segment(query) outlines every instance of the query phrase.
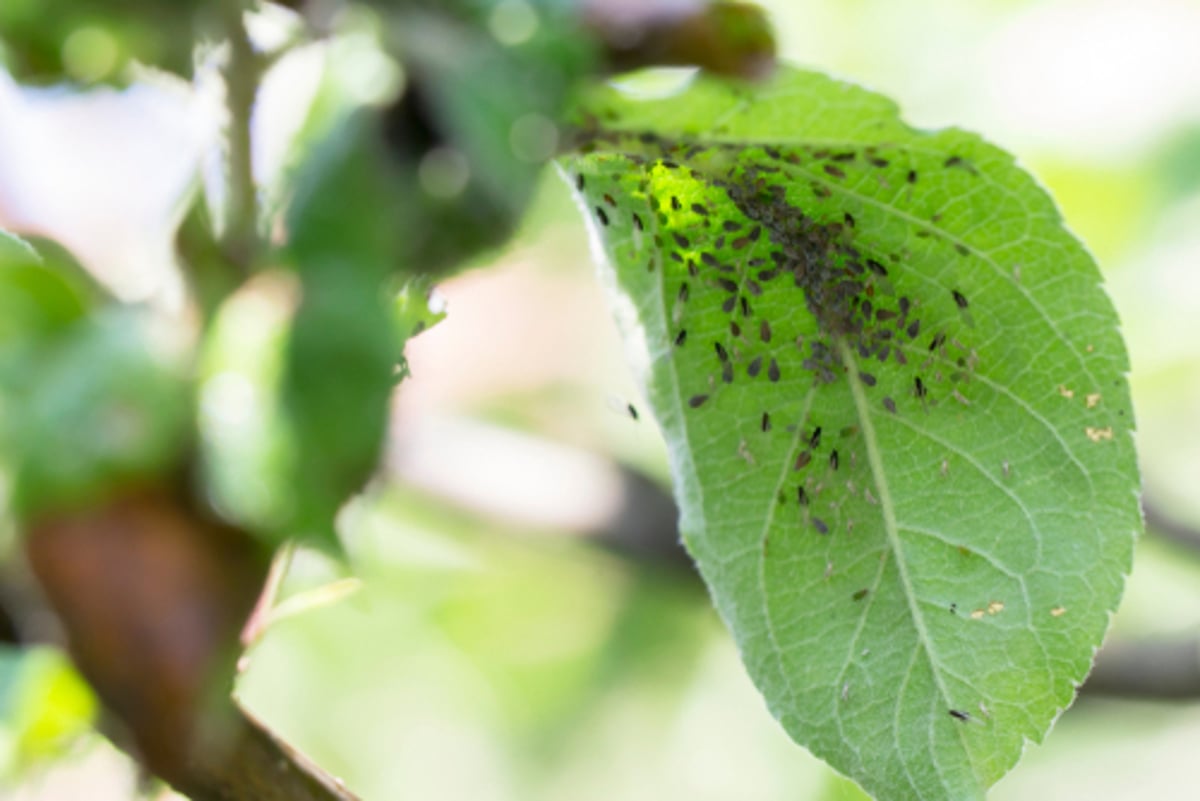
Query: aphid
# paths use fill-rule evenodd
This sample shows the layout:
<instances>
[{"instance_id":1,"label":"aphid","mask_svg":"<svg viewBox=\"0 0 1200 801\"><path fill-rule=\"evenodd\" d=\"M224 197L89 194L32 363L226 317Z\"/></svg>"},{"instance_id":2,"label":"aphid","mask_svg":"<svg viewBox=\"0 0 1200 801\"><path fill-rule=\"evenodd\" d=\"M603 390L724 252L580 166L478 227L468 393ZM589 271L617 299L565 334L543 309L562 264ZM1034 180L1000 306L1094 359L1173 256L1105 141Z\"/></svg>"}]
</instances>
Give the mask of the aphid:
<instances>
[{"instance_id":1,"label":"aphid","mask_svg":"<svg viewBox=\"0 0 1200 801\"><path fill-rule=\"evenodd\" d=\"M887 160L882 158L877 157L873 157L869 159L870 164L878 168L886 168L891 163Z\"/></svg>"},{"instance_id":2,"label":"aphid","mask_svg":"<svg viewBox=\"0 0 1200 801\"><path fill-rule=\"evenodd\" d=\"M834 164L823 164L823 171L832 177L840 179L845 177L845 172Z\"/></svg>"},{"instance_id":3,"label":"aphid","mask_svg":"<svg viewBox=\"0 0 1200 801\"><path fill-rule=\"evenodd\" d=\"M907 174L906 179L909 184L915 184L917 180L918 175L916 170L910 169Z\"/></svg>"},{"instance_id":4,"label":"aphid","mask_svg":"<svg viewBox=\"0 0 1200 801\"><path fill-rule=\"evenodd\" d=\"M768 368L768 377L771 382L775 382L779 381L781 375L779 367L776 360L772 358Z\"/></svg>"},{"instance_id":5,"label":"aphid","mask_svg":"<svg viewBox=\"0 0 1200 801\"><path fill-rule=\"evenodd\" d=\"M718 284L725 292L736 293L738 290L738 284L732 280L727 278L718 278Z\"/></svg>"},{"instance_id":6,"label":"aphid","mask_svg":"<svg viewBox=\"0 0 1200 801\"><path fill-rule=\"evenodd\" d=\"M678 247L686 249L690 247L690 241L683 235L677 232L673 232L673 237Z\"/></svg>"},{"instance_id":7,"label":"aphid","mask_svg":"<svg viewBox=\"0 0 1200 801\"><path fill-rule=\"evenodd\" d=\"M964 309L968 308L968 300L959 290L955 289L951 291L955 302L960 309Z\"/></svg>"},{"instance_id":8,"label":"aphid","mask_svg":"<svg viewBox=\"0 0 1200 801\"><path fill-rule=\"evenodd\" d=\"M809 465L813 456L810 451L805 450L799 453L795 462L793 469L797 471L801 470Z\"/></svg>"},{"instance_id":9,"label":"aphid","mask_svg":"<svg viewBox=\"0 0 1200 801\"><path fill-rule=\"evenodd\" d=\"M931 352L937 350L943 346L947 337L944 332L938 332L932 339L928 349Z\"/></svg>"},{"instance_id":10,"label":"aphid","mask_svg":"<svg viewBox=\"0 0 1200 801\"><path fill-rule=\"evenodd\" d=\"M852 598L855 601L860 601L864 599L869 593L869 588L863 588L853 593Z\"/></svg>"},{"instance_id":11,"label":"aphid","mask_svg":"<svg viewBox=\"0 0 1200 801\"><path fill-rule=\"evenodd\" d=\"M884 397L882 403L882 404L887 411L894 414L896 413L896 406L894 400L890 397Z\"/></svg>"},{"instance_id":12,"label":"aphid","mask_svg":"<svg viewBox=\"0 0 1200 801\"><path fill-rule=\"evenodd\" d=\"M868 258L866 262L868 267L877 275L881 277L888 277L888 270L877 260Z\"/></svg>"},{"instance_id":13,"label":"aphid","mask_svg":"<svg viewBox=\"0 0 1200 801\"><path fill-rule=\"evenodd\" d=\"M822 520L816 517L812 517L810 521L819 534L826 535L829 531L828 525Z\"/></svg>"},{"instance_id":14,"label":"aphid","mask_svg":"<svg viewBox=\"0 0 1200 801\"><path fill-rule=\"evenodd\" d=\"M919 335L920 327L920 320L915 320L907 326L906 332L910 339L915 339Z\"/></svg>"},{"instance_id":15,"label":"aphid","mask_svg":"<svg viewBox=\"0 0 1200 801\"><path fill-rule=\"evenodd\" d=\"M954 245L955 250L962 256L970 256L970 250L963 244L959 242L955 242Z\"/></svg>"},{"instance_id":16,"label":"aphid","mask_svg":"<svg viewBox=\"0 0 1200 801\"><path fill-rule=\"evenodd\" d=\"M719 268L719 262L712 253L706 251L706 252L701 253L701 259L708 267Z\"/></svg>"},{"instance_id":17,"label":"aphid","mask_svg":"<svg viewBox=\"0 0 1200 801\"><path fill-rule=\"evenodd\" d=\"M644 231L644 225L641 217L637 213L633 213L632 217L635 228L639 231Z\"/></svg>"},{"instance_id":18,"label":"aphid","mask_svg":"<svg viewBox=\"0 0 1200 801\"><path fill-rule=\"evenodd\" d=\"M617 203L611 194L604 193L603 198L610 206L616 207Z\"/></svg>"},{"instance_id":19,"label":"aphid","mask_svg":"<svg viewBox=\"0 0 1200 801\"><path fill-rule=\"evenodd\" d=\"M677 297L678 302L682 303L687 302L690 292L689 286L687 282L683 282L680 286Z\"/></svg>"},{"instance_id":20,"label":"aphid","mask_svg":"<svg viewBox=\"0 0 1200 801\"><path fill-rule=\"evenodd\" d=\"M762 414L760 427L762 432L766 433L771 430L771 425L770 416L768 412L764 411Z\"/></svg>"},{"instance_id":21,"label":"aphid","mask_svg":"<svg viewBox=\"0 0 1200 801\"><path fill-rule=\"evenodd\" d=\"M730 233L738 231L740 228L740 224L733 220L725 220L722 225L722 226L725 231Z\"/></svg>"},{"instance_id":22,"label":"aphid","mask_svg":"<svg viewBox=\"0 0 1200 801\"><path fill-rule=\"evenodd\" d=\"M742 296L739 300L742 313L745 318L749 318L753 316L753 314L747 298Z\"/></svg>"},{"instance_id":23,"label":"aphid","mask_svg":"<svg viewBox=\"0 0 1200 801\"><path fill-rule=\"evenodd\" d=\"M680 329L674 340L674 344L676 347L680 347L684 345L687 339L687 329Z\"/></svg>"},{"instance_id":24,"label":"aphid","mask_svg":"<svg viewBox=\"0 0 1200 801\"><path fill-rule=\"evenodd\" d=\"M730 295L722 304L722 310L727 313L731 313L734 309L738 298L734 295Z\"/></svg>"},{"instance_id":25,"label":"aphid","mask_svg":"<svg viewBox=\"0 0 1200 801\"><path fill-rule=\"evenodd\" d=\"M829 459L829 464L831 469L835 471L839 469L839 457L837 449L833 449L830 454Z\"/></svg>"},{"instance_id":26,"label":"aphid","mask_svg":"<svg viewBox=\"0 0 1200 801\"><path fill-rule=\"evenodd\" d=\"M602 225L607 226L609 225L609 219L606 213L602 207L596 205L595 210L596 215L602 224Z\"/></svg>"},{"instance_id":27,"label":"aphid","mask_svg":"<svg viewBox=\"0 0 1200 801\"><path fill-rule=\"evenodd\" d=\"M698 203L693 203L691 206L691 210L697 214L703 216L707 216L709 213L708 209L703 205Z\"/></svg>"},{"instance_id":28,"label":"aphid","mask_svg":"<svg viewBox=\"0 0 1200 801\"><path fill-rule=\"evenodd\" d=\"M714 342L714 348L719 360L724 363L729 361L729 354L725 347L719 342Z\"/></svg>"},{"instance_id":29,"label":"aphid","mask_svg":"<svg viewBox=\"0 0 1200 801\"><path fill-rule=\"evenodd\" d=\"M576 175L576 186L579 191L583 191L586 185L585 176L581 173Z\"/></svg>"},{"instance_id":30,"label":"aphid","mask_svg":"<svg viewBox=\"0 0 1200 801\"><path fill-rule=\"evenodd\" d=\"M967 722L971 720L969 713L951 708L948 712L951 717L963 722Z\"/></svg>"},{"instance_id":31,"label":"aphid","mask_svg":"<svg viewBox=\"0 0 1200 801\"><path fill-rule=\"evenodd\" d=\"M636 408L632 403L627 403L627 409L628 413L633 420L635 421L639 420L639 414Z\"/></svg>"},{"instance_id":32,"label":"aphid","mask_svg":"<svg viewBox=\"0 0 1200 801\"><path fill-rule=\"evenodd\" d=\"M688 402L691 408L698 408L704 404L708 400L709 396L705 394L699 394L691 397Z\"/></svg>"},{"instance_id":33,"label":"aphid","mask_svg":"<svg viewBox=\"0 0 1200 801\"><path fill-rule=\"evenodd\" d=\"M822 435L822 428L818 425L813 431L808 440L809 446L814 449L818 448L820 444Z\"/></svg>"},{"instance_id":34,"label":"aphid","mask_svg":"<svg viewBox=\"0 0 1200 801\"><path fill-rule=\"evenodd\" d=\"M772 336L772 331L769 322L765 319L760 322L760 338L763 343L770 343Z\"/></svg>"},{"instance_id":35,"label":"aphid","mask_svg":"<svg viewBox=\"0 0 1200 801\"><path fill-rule=\"evenodd\" d=\"M807 506L809 503L809 499L806 490L802 485L797 485L797 497L798 501L801 506Z\"/></svg>"},{"instance_id":36,"label":"aphid","mask_svg":"<svg viewBox=\"0 0 1200 801\"><path fill-rule=\"evenodd\" d=\"M762 356L756 356L749 364L747 367L747 374L752 378L756 377L761 370L762 364Z\"/></svg>"},{"instance_id":37,"label":"aphid","mask_svg":"<svg viewBox=\"0 0 1200 801\"><path fill-rule=\"evenodd\" d=\"M860 372L859 377L862 383L867 386L875 386L877 382L875 376L869 373L864 372Z\"/></svg>"},{"instance_id":38,"label":"aphid","mask_svg":"<svg viewBox=\"0 0 1200 801\"><path fill-rule=\"evenodd\" d=\"M730 322L730 331L731 335L735 338L741 338L742 334L741 327L736 321L732 320Z\"/></svg>"},{"instance_id":39,"label":"aphid","mask_svg":"<svg viewBox=\"0 0 1200 801\"><path fill-rule=\"evenodd\" d=\"M852 228L856 227L856 221L853 215L848 212L844 212L844 219L845 223L848 227Z\"/></svg>"},{"instance_id":40,"label":"aphid","mask_svg":"<svg viewBox=\"0 0 1200 801\"><path fill-rule=\"evenodd\" d=\"M722 380L727 384L732 383L734 375L733 364L730 362L724 362L722 369Z\"/></svg>"},{"instance_id":41,"label":"aphid","mask_svg":"<svg viewBox=\"0 0 1200 801\"><path fill-rule=\"evenodd\" d=\"M679 212L682 208L681 203L677 196L671 196L670 201L672 210Z\"/></svg>"},{"instance_id":42,"label":"aphid","mask_svg":"<svg viewBox=\"0 0 1200 801\"><path fill-rule=\"evenodd\" d=\"M927 388L919 375L914 378L914 391L917 398L925 399L927 395Z\"/></svg>"}]
</instances>

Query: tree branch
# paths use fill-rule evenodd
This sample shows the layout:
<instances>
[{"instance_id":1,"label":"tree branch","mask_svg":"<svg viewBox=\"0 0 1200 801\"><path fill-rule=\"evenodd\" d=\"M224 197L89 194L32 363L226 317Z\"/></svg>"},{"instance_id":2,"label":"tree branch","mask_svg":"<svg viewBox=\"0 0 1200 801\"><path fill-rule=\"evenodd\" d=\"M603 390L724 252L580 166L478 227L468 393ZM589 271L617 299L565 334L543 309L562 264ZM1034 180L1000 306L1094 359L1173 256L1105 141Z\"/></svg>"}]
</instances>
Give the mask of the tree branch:
<instances>
[{"instance_id":1,"label":"tree branch","mask_svg":"<svg viewBox=\"0 0 1200 801\"><path fill-rule=\"evenodd\" d=\"M253 170L252 139L251 126L254 106L265 62L254 50L244 23L245 6L242 0L222 0L224 26L229 45L229 56L224 72L228 118L225 140L226 151L225 212L223 216L222 249L228 261L241 269L243 273L248 272L258 251L259 241L257 226L257 193Z\"/></svg>"}]
</instances>

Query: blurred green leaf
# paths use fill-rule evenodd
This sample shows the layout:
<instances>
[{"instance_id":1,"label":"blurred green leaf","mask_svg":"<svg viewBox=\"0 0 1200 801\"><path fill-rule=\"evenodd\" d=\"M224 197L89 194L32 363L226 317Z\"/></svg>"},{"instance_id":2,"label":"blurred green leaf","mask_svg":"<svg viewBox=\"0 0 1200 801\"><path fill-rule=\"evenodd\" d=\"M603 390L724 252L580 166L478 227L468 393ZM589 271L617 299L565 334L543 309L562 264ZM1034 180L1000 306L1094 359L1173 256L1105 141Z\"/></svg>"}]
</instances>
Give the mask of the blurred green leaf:
<instances>
[{"instance_id":1,"label":"blurred green leaf","mask_svg":"<svg viewBox=\"0 0 1200 801\"><path fill-rule=\"evenodd\" d=\"M97 0L5 0L0 5L0 62L20 80L36 82L72 81L81 83L114 82L126 77L129 64L135 61L185 74L191 71L193 45L199 30L216 3L199 0L123 0L119 4Z\"/></svg>"},{"instance_id":2,"label":"blurred green leaf","mask_svg":"<svg viewBox=\"0 0 1200 801\"><path fill-rule=\"evenodd\" d=\"M56 757L77 738L89 732L97 710L97 703L90 689L62 653L46 648L20 649L0 646L0 732L0 772L12 776L44 759Z\"/></svg>"},{"instance_id":3,"label":"blurred green leaf","mask_svg":"<svg viewBox=\"0 0 1200 801\"><path fill-rule=\"evenodd\" d=\"M960 130L922 133L903 125L887 99L816 74L791 69L757 90L701 79L676 97L641 102L603 88L586 103L581 144L591 154L569 160L580 194L608 255L630 338L644 355L648 395L670 447L684 537L741 648L748 670L788 733L880 798L976 798L1017 762L1027 740L1040 740L1086 674L1121 593L1140 522L1125 348L1094 262L1063 226L1050 198L1005 153Z\"/></svg>"},{"instance_id":4,"label":"blurred green leaf","mask_svg":"<svg viewBox=\"0 0 1200 801\"><path fill-rule=\"evenodd\" d=\"M150 314L138 309L117 307L101 311L74 324L38 354L37 362L25 365L25 382L13 391L4 421L11 444L10 457L15 473L14 507L23 515L82 504L123 483L151 478L172 467L189 440L191 403L184 348L174 346L172 336Z\"/></svg>"}]
</instances>

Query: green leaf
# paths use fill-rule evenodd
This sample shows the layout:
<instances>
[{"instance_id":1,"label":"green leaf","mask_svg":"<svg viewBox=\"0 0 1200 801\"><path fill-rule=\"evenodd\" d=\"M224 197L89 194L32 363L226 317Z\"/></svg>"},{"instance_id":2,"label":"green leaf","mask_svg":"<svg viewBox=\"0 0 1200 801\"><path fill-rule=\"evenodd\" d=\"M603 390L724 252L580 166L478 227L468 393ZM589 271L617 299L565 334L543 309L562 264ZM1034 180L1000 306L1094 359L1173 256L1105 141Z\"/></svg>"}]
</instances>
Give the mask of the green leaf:
<instances>
[{"instance_id":1,"label":"green leaf","mask_svg":"<svg viewBox=\"0 0 1200 801\"><path fill-rule=\"evenodd\" d=\"M903 124L890 100L814 73L786 69L764 87L747 88L701 79L674 97L641 101L601 88L585 103L578 142L584 155L567 161L606 258L628 340L645 372L647 396L668 441L684 538L771 709L791 736L881 799L977 799L1019 759L1025 740L1040 741L1085 676L1121 594L1140 522L1126 352L1096 265L1065 228L1051 200L1004 152L963 131L916 132Z\"/></svg>"},{"instance_id":2,"label":"green leaf","mask_svg":"<svg viewBox=\"0 0 1200 801\"><path fill-rule=\"evenodd\" d=\"M85 504L120 485L152 479L175 468L190 436L191 408L186 349L148 311L132 307L112 307L80 320L39 352L39 361L24 372L27 383L14 392L3 421L15 474L14 507L23 517Z\"/></svg>"},{"instance_id":3,"label":"green leaf","mask_svg":"<svg viewBox=\"0 0 1200 801\"><path fill-rule=\"evenodd\" d=\"M63 654L47 648L20 649L0 646L0 735L0 774L10 778L41 760L61 755L69 744L89 731L97 709L96 701L90 689Z\"/></svg>"}]
</instances>

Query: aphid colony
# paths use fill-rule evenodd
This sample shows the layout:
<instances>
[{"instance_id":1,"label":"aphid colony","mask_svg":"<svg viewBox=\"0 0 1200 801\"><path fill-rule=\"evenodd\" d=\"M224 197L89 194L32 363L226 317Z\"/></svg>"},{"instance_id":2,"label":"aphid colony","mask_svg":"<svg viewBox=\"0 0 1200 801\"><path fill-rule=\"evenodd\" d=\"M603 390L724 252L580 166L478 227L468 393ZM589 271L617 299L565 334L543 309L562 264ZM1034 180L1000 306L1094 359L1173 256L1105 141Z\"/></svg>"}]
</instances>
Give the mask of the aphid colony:
<instances>
[{"instance_id":1,"label":"aphid colony","mask_svg":"<svg viewBox=\"0 0 1200 801\"><path fill-rule=\"evenodd\" d=\"M712 303L727 317L727 335L704 344L712 360L707 380L683 394L688 410L705 410L738 377L794 386L798 394L852 381L876 396L879 410L891 414L906 413L905 398L912 399L911 411L927 412L942 396L968 403L959 386L968 382L979 357L941 326L923 341L921 312L938 303L944 320L949 301L965 327L972 327L967 296L957 287L938 299L905 295L894 290L893 273L906 261L907 253L882 253L861 241L859 219L844 209L831 219L817 216L837 186L868 170L890 170L909 188L919 183L918 170L893 168L893 161L871 147L861 151L762 147L760 153L741 145L672 143L655 136L592 132L593 143L606 139L618 141L629 164L643 175L635 208L624 211L608 192L593 209L601 226L628 221L639 243L653 241L646 270L662 269L663 296L669 308L670 342L691 360L697 330L688 331L690 319L711 320ZM822 428L810 419L778 426L769 410L762 410L757 425L763 435L777 428L798 439L791 470L808 476L791 494L811 528L822 535L830 533L830 524L810 511L821 490L837 490L841 483L815 481L812 471L822 444ZM858 428L851 426L820 452L821 475L830 476L857 460L853 442ZM759 306L779 308L780 292L797 292L789 307L802 303L816 325L802 333L758 311ZM961 157L950 157L944 167L974 171ZM904 394L896 394L896 370L908 372ZM680 179L652 182L665 169ZM811 190L811 201L796 200L797 190ZM783 358L786 348L799 347L800 357ZM739 454L753 465L743 439ZM875 501L867 487L861 489L868 503ZM786 374L798 365L805 375ZM582 192L586 182L581 174L576 181ZM962 254L961 243L946 243ZM781 491L778 502L789 502Z\"/></svg>"}]
</instances>

